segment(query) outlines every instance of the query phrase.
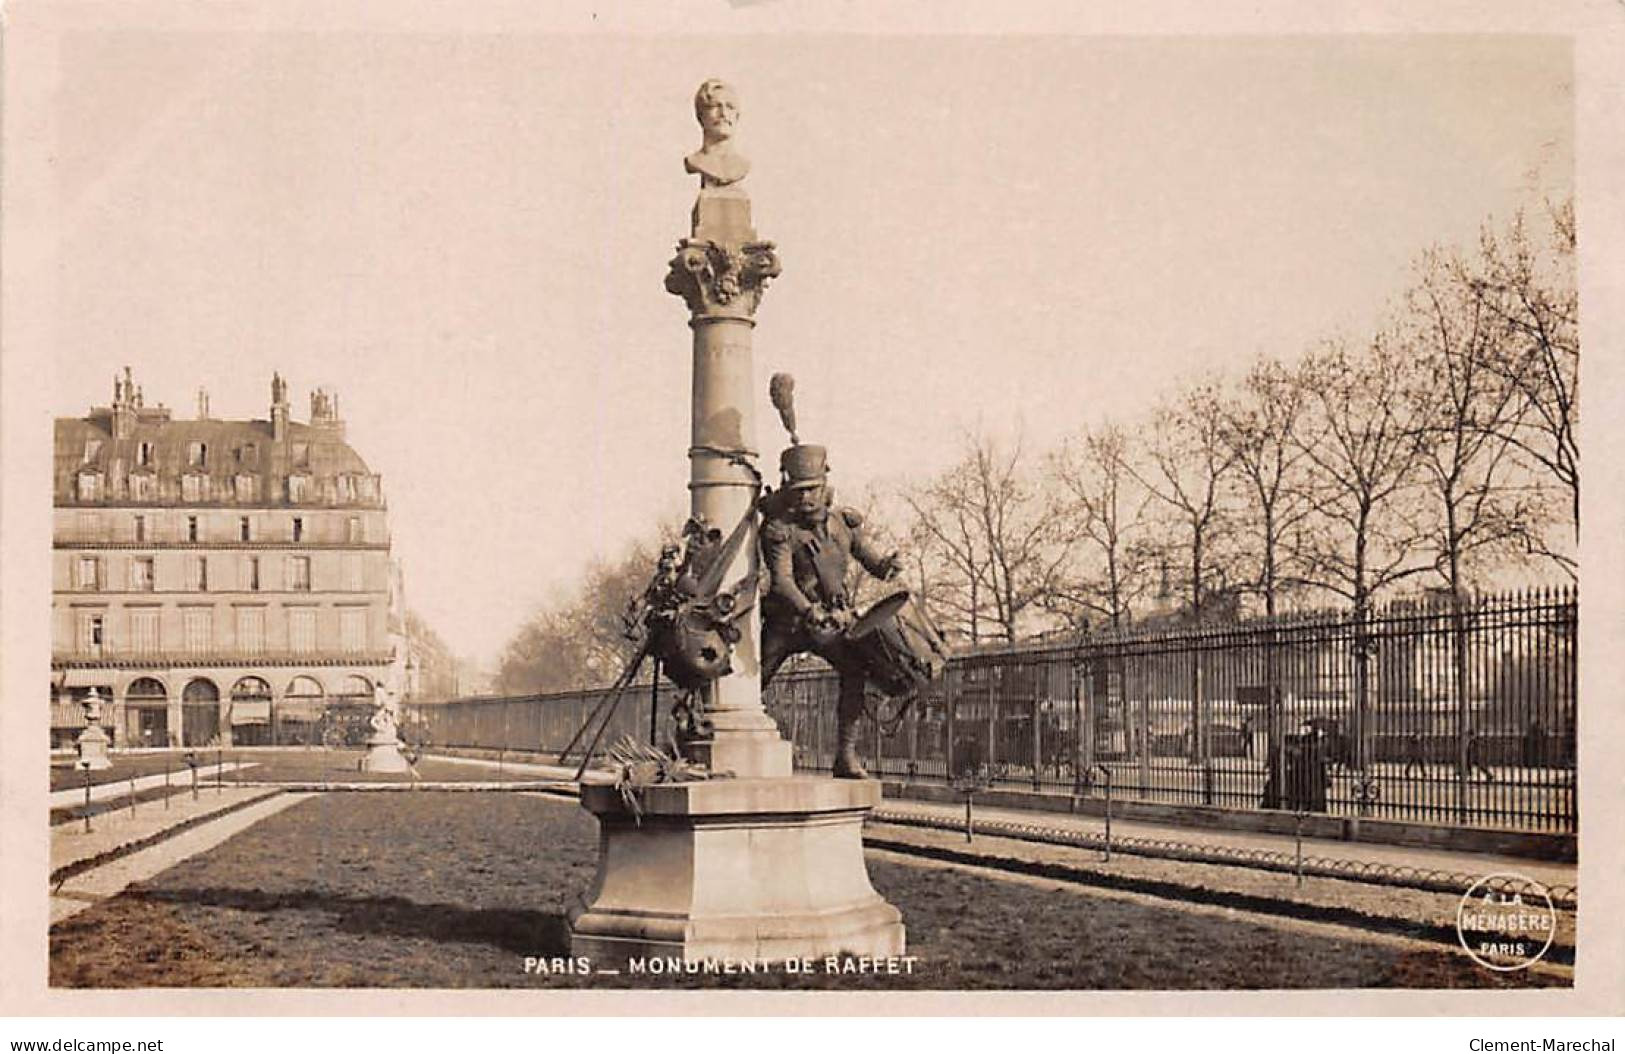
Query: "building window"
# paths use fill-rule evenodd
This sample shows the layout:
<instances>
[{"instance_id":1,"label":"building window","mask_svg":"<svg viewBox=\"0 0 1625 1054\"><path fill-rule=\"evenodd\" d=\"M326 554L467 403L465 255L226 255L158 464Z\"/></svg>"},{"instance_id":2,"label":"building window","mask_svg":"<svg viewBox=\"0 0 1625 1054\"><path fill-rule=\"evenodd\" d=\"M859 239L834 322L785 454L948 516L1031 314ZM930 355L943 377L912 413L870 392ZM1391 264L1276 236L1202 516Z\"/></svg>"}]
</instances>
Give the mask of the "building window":
<instances>
[{"instance_id":1,"label":"building window","mask_svg":"<svg viewBox=\"0 0 1625 1054\"><path fill-rule=\"evenodd\" d=\"M184 614L185 643L187 651L193 654L205 654L212 648L212 611L207 608L187 608Z\"/></svg>"},{"instance_id":2,"label":"building window","mask_svg":"<svg viewBox=\"0 0 1625 1054\"><path fill-rule=\"evenodd\" d=\"M136 542L145 542L147 539L146 522L146 517L142 515L135 515L133 519L133 537Z\"/></svg>"},{"instance_id":3,"label":"building window","mask_svg":"<svg viewBox=\"0 0 1625 1054\"><path fill-rule=\"evenodd\" d=\"M302 475L290 475L287 480L289 500L295 503L299 503L306 500L309 477Z\"/></svg>"},{"instance_id":4,"label":"building window","mask_svg":"<svg viewBox=\"0 0 1625 1054\"><path fill-rule=\"evenodd\" d=\"M100 526L100 517L98 513L92 512L80 512L77 518L77 527L79 534L79 540L86 541L99 540Z\"/></svg>"},{"instance_id":5,"label":"building window","mask_svg":"<svg viewBox=\"0 0 1625 1054\"><path fill-rule=\"evenodd\" d=\"M257 464L257 446L251 443L244 445L238 449L238 460L239 464L251 466Z\"/></svg>"},{"instance_id":6,"label":"building window","mask_svg":"<svg viewBox=\"0 0 1625 1054\"><path fill-rule=\"evenodd\" d=\"M250 475L242 474L235 477L235 490L236 500L240 502L253 502L257 500L257 478Z\"/></svg>"},{"instance_id":7,"label":"building window","mask_svg":"<svg viewBox=\"0 0 1625 1054\"><path fill-rule=\"evenodd\" d=\"M247 654L261 654L264 649L264 632L265 624L263 608L238 608L237 612L238 616L238 644L241 651Z\"/></svg>"},{"instance_id":8,"label":"building window","mask_svg":"<svg viewBox=\"0 0 1625 1054\"><path fill-rule=\"evenodd\" d=\"M155 489L155 480L151 475L144 473L137 473L129 477L130 492L132 500L139 501L148 501L153 500Z\"/></svg>"},{"instance_id":9,"label":"building window","mask_svg":"<svg viewBox=\"0 0 1625 1054\"><path fill-rule=\"evenodd\" d=\"M208 562L206 556L199 555L191 559L188 563L188 571L187 588L192 591L205 593L208 589Z\"/></svg>"},{"instance_id":10,"label":"building window","mask_svg":"<svg viewBox=\"0 0 1625 1054\"><path fill-rule=\"evenodd\" d=\"M258 556L246 556L242 558L239 587L243 591L258 591L260 587L259 560Z\"/></svg>"},{"instance_id":11,"label":"building window","mask_svg":"<svg viewBox=\"0 0 1625 1054\"><path fill-rule=\"evenodd\" d=\"M138 444L137 453L137 463L139 466L150 467L154 464L154 444L149 441L143 441Z\"/></svg>"},{"instance_id":12,"label":"building window","mask_svg":"<svg viewBox=\"0 0 1625 1054\"><path fill-rule=\"evenodd\" d=\"M289 635L290 649L296 653L308 653L316 650L316 610L312 608L294 608L289 610Z\"/></svg>"},{"instance_id":13,"label":"building window","mask_svg":"<svg viewBox=\"0 0 1625 1054\"><path fill-rule=\"evenodd\" d=\"M188 445L188 452L187 457L189 466L198 468L207 467L207 444L200 441L190 441Z\"/></svg>"},{"instance_id":14,"label":"building window","mask_svg":"<svg viewBox=\"0 0 1625 1054\"><path fill-rule=\"evenodd\" d=\"M98 657L102 652L105 641L105 615L98 613L88 613L81 616L81 651Z\"/></svg>"},{"instance_id":15,"label":"building window","mask_svg":"<svg viewBox=\"0 0 1625 1054\"><path fill-rule=\"evenodd\" d=\"M303 540L304 523L302 517L294 517L292 521L292 540L298 542Z\"/></svg>"},{"instance_id":16,"label":"building window","mask_svg":"<svg viewBox=\"0 0 1625 1054\"><path fill-rule=\"evenodd\" d=\"M100 500L101 492L101 478L99 474L94 472L85 472L78 475L78 495L80 501L95 501Z\"/></svg>"},{"instance_id":17,"label":"building window","mask_svg":"<svg viewBox=\"0 0 1625 1054\"><path fill-rule=\"evenodd\" d=\"M247 542L252 540L251 518L247 516L240 517L239 525L240 541Z\"/></svg>"},{"instance_id":18,"label":"building window","mask_svg":"<svg viewBox=\"0 0 1625 1054\"><path fill-rule=\"evenodd\" d=\"M348 518L347 525L347 541L351 543L358 543L364 541L363 520L359 517L353 516Z\"/></svg>"},{"instance_id":19,"label":"building window","mask_svg":"<svg viewBox=\"0 0 1625 1054\"><path fill-rule=\"evenodd\" d=\"M309 444L304 442L297 442L292 445L293 463L298 466L307 466L309 463Z\"/></svg>"},{"instance_id":20,"label":"building window","mask_svg":"<svg viewBox=\"0 0 1625 1054\"><path fill-rule=\"evenodd\" d=\"M77 568L77 587L82 590L95 590L99 588L100 580L100 561L98 557L81 555L78 559Z\"/></svg>"},{"instance_id":21,"label":"building window","mask_svg":"<svg viewBox=\"0 0 1625 1054\"><path fill-rule=\"evenodd\" d=\"M339 610L340 620L340 646L346 652L356 653L365 650L366 636L366 627L365 622L366 608L344 608Z\"/></svg>"},{"instance_id":22,"label":"building window","mask_svg":"<svg viewBox=\"0 0 1625 1054\"><path fill-rule=\"evenodd\" d=\"M344 589L352 591L361 591L363 587L363 565L360 553L348 553L343 555Z\"/></svg>"},{"instance_id":23,"label":"building window","mask_svg":"<svg viewBox=\"0 0 1625 1054\"><path fill-rule=\"evenodd\" d=\"M339 500L346 502L355 501L354 478L348 475L341 475L336 478Z\"/></svg>"},{"instance_id":24,"label":"building window","mask_svg":"<svg viewBox=\"0 0 1625 1054\"><path fill-rule=\"evenodd\" d=\"M311 590L310 567L310 558L302 556L289 557L288 572L288 589L295 591L307 591Z\"/></svg>"},{"instance_id":25,"label":"building window","mask_svg":"<svg viewBox=\"0 0 1625 1054\"><path fill-rule=\"evenodd\" d=\"M187 518L187 540L194 543L199 541L199 518L195 515L189 515Z\"/></svg>"},{"instance_id":26,"label":"building window","mask_svg":"<svg viewBox=\"0 0 1625 1054\"><path fill-rule=\"evenodd\" d=\"M100 439L91 438L85 441L83 461L88 462L93 461L101 451L102 443Z\"/></svg>"},{"instance_id":27,"label":"building window","mask_svg":"<svg viewBox=\"0 0 1625 1054\"><path fill-rule=\"evenodd\" d=\"M130 569L130 587L132 591L143 592L149 592L154 590L154 562L152 557L138 557L131 560Z\"/></svg>"},{"instance_id":28,"label":"building window","mask_svg":"<svg viewBox=\"0 0 1625 1054\"><path fill-rule=\"evenodd\" d=\"M182 492L183 500L190 502L197 502L205 500L207 493L207 477L196 474L185 474L182 479Z\"/></svg>"},{"instance_id":29,"label":"building window","mask_svg":"<svg viewBox=\"0 0 1625 1054\"><path fill-rule=\"evenodd\" d=\"M155 610L136 610L130 612L130 644L134 653L147 655L156 654L160 651L159 630L159 612Z\"/></svg>"}]
</instances>

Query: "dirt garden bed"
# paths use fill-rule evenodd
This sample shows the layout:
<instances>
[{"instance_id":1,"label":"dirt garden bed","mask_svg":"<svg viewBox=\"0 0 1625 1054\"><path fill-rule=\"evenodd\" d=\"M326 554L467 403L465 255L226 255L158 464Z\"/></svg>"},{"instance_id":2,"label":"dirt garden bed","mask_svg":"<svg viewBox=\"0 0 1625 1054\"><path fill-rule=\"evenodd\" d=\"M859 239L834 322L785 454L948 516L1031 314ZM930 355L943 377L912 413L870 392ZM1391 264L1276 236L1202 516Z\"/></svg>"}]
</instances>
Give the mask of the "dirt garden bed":
<instances>
[{"instance_id":1,"label":"dirt garden bed","mask_svg":"<svg viewBox=\"0 0 1625 1054\"><path fill-rule=\"evenodd\" d=\"M936 863L870 859L875 887L903 911L918 967L914 976L852 978L826 974L636 978L525 974L523 958L565 956L565 904L592 879L596 854L596 824L573 803L530 794L424 792L416 795L330 794L305 802L52 929L51 984L58 986L479 987L592 986L981 989L1500 987L1553 983L1538 976L1489 974L1458 951L1318 932L1159 903L1089 895L1073 884L1003 880Z\"/></svg>"}]
</instances>

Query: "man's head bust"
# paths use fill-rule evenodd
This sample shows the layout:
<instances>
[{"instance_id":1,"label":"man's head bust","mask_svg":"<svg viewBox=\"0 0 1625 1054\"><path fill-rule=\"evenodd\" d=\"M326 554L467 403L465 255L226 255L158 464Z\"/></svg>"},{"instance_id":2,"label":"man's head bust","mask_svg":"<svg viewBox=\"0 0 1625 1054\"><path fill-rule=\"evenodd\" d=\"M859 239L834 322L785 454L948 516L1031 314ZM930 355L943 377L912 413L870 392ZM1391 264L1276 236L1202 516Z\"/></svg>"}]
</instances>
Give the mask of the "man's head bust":
<instances>
[{"instance_id":1,"label":"man's head bust","mask_svg":"<svg viewBox=\"0 0 1625 1054\"><path fill-rule=\"evenodd\" d=\"M685 171L700 174L702 187L725 186L741 181L749 171L749 161L734 151L732 141L739 115L738 96L729 85L719 79L708 79L699 87L694 99L695 115L702 128L703 143L701 149L685 157Z\"/></svg>"}]
</instances>

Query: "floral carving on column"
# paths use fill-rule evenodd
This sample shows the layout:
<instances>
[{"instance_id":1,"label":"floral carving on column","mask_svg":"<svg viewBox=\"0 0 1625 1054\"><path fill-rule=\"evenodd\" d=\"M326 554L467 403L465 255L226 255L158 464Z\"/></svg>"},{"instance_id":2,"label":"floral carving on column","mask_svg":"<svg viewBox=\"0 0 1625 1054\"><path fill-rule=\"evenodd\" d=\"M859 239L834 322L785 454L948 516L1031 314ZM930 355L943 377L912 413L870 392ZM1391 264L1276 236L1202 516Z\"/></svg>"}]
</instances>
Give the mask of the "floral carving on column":
<instances>
[{"instance_id":1,"label":"floral carving on column","mask_svg":"<svg viewBox=\"0 0 1625 1054\"><path fill-rule=\"evenodd\" d=\"M753 317L769 280L781 274L781 266L773 243L761 241L732 245L685 238L679 245L665 282L667 291L683 297L694 316Z\"/></svg>"}]
</instances>

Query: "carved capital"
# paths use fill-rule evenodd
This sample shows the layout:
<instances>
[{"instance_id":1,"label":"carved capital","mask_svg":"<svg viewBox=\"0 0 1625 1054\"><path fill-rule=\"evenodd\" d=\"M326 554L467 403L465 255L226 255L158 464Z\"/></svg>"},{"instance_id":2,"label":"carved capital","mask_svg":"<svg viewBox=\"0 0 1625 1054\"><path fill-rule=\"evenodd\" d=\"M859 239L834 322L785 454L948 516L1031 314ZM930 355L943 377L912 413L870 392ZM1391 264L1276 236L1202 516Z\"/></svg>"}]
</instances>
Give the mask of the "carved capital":
<instances>
[{"instance_id":1,"label":"carved capital","mask_svg":"<svg viewBox=\"0 0 1625 1054\"><path fill-rule=\"evenodd\" d=\"M685 239L679 245L665 282L667 291L684 298L694 317L752 318L769 281L781 274L781 266L773 243L759 241L730 245L704 240Z\"/></svg>"}]
</instances>

